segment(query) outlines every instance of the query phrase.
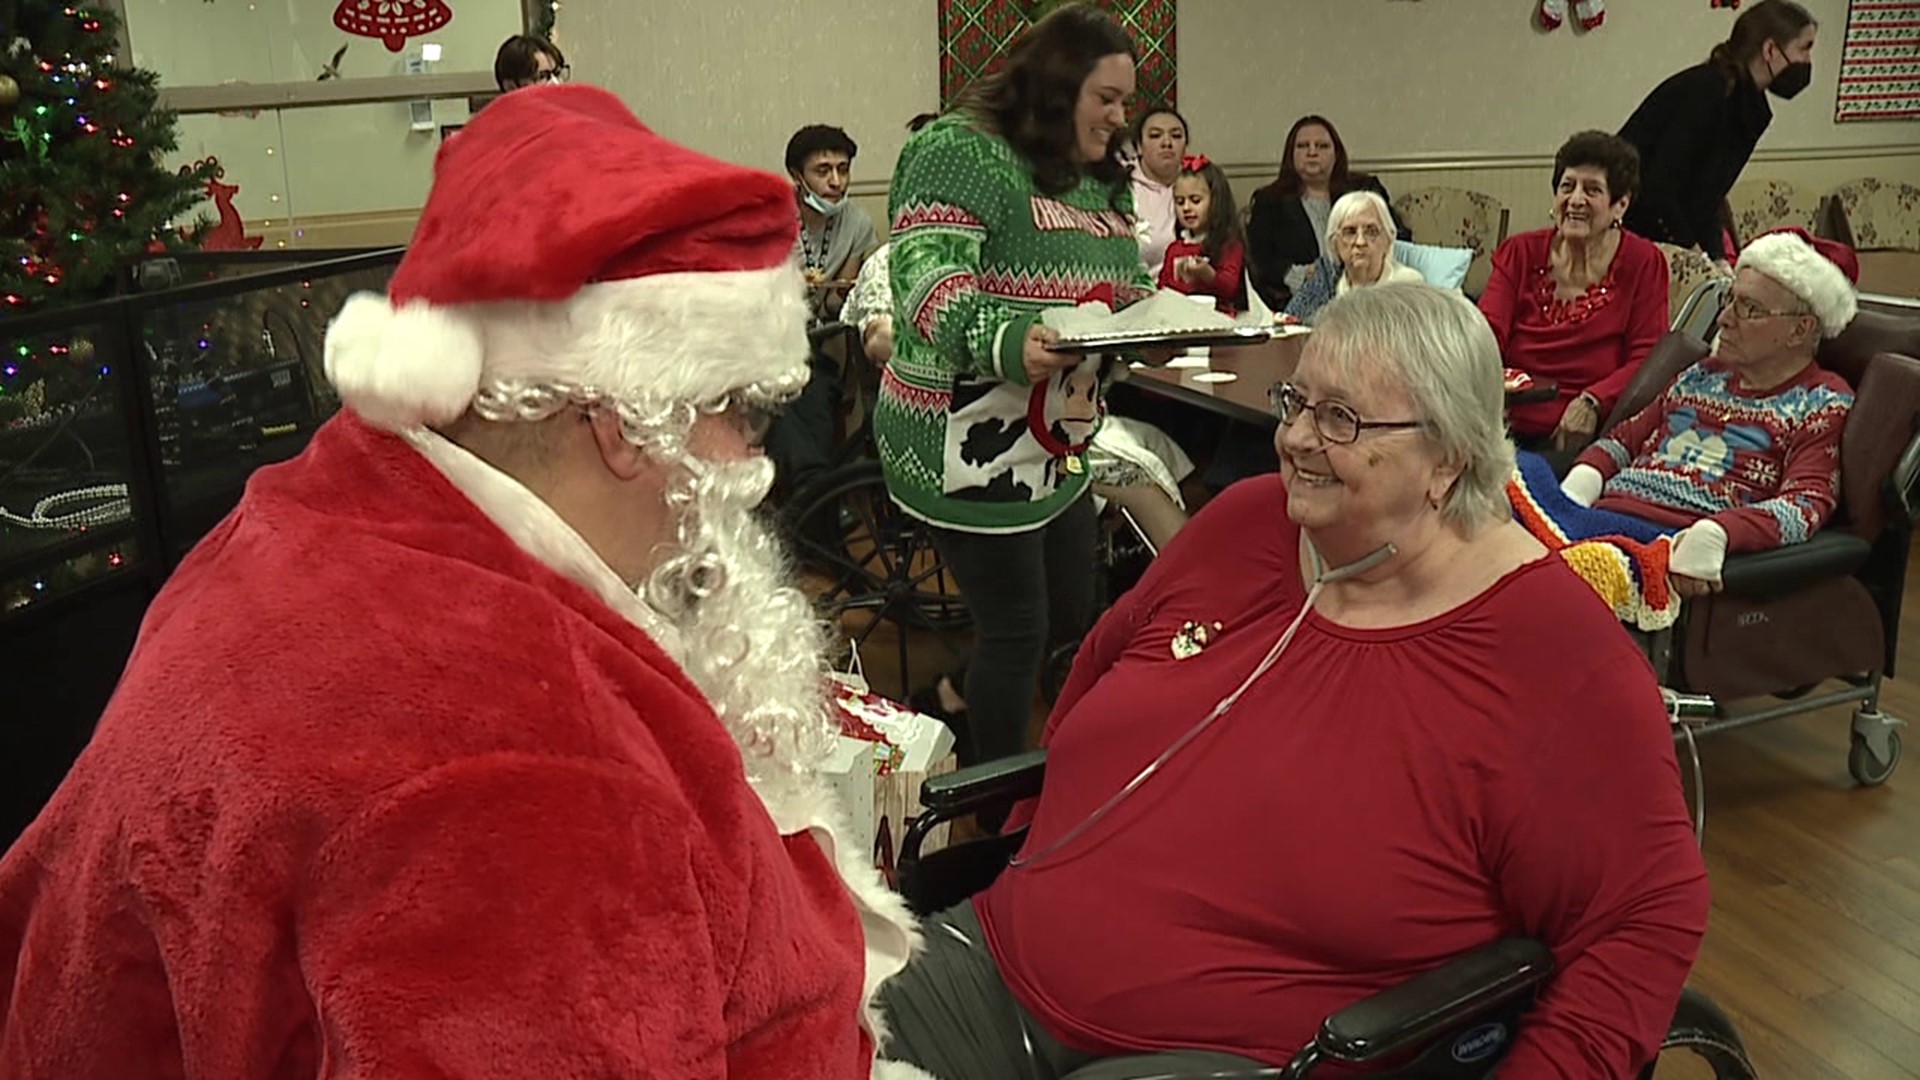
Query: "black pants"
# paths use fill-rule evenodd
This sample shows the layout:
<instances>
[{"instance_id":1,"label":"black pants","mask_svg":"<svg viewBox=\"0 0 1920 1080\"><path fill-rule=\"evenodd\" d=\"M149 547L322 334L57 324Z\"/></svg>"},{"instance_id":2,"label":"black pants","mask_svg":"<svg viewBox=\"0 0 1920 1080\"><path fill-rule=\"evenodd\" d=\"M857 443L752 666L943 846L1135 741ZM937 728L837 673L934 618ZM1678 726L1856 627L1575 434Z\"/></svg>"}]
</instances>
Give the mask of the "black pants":
<instances>
[{"instance_id":1,"label":"black pants","mask_svg":"<svg viewBox=\"0 0 1920 1080\"><path fill-rule=\"evenodd\" d=\"M1084 496L1046 525L1025 533L992 535L933 529L933 543L950 570L974 619L974 649L962 688L977 763L1024 752L1037 680L1048 648L1084 637L1092 621L1096 577L1097 519L1091 496Z\"/></svg>"}]
</instances>

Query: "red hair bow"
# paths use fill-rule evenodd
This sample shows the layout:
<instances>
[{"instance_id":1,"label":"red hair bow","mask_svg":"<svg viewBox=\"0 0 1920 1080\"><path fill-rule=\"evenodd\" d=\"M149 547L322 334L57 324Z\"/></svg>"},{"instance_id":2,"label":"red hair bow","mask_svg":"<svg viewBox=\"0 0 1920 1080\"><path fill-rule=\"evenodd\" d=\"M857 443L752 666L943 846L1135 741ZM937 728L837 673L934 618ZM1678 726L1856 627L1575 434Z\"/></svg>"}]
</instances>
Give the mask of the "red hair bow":
<instances>
[{"instance_id":1,"label":"red hair bow","mask_svg":"<svg viewBox=\"0 0 1920 1080\"><path fill-rule=\"evenodd\" d=\"M1182 164L1182 171L1192 173L1199 173L1211 165L1210 159L1203 154L1183 155Z\"/></svg>"}]
</instances>

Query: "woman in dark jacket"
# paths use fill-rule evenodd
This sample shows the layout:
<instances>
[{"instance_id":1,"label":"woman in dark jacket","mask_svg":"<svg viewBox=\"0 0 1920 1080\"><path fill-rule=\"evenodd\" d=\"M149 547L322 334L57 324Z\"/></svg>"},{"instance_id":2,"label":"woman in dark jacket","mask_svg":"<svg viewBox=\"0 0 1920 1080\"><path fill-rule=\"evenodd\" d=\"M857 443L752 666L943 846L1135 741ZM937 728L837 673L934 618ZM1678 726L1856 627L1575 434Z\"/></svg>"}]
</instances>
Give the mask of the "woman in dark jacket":
<instances>
[{"instance_id":1,"label":"woman in dark jacket","mask_svg":"<svg viewBox=\"0 0 1920 1080\"><path fill-rule=\"evenodd\" d=\"M1311 114L1296 121L1288 134L1277 180L1255 192L1250 203L1247 230L1247 256L1256 289L1272 310L1284 310L1295 288L1323 254L1321 244L1333 202L1353 190L1372 190L1390 203L1386 189L1375 176L1350 172L1347 149L1330 120ZM1400 239L1411 239L1405 227L1396 218L1395 229Z\"/></svg>"},{"instance_id":2,"label":"woman in dark jacket","mask_svg":"<svg viewBox=\"0 0 1920 1080\"><path fill-rule=\"evenodd\" d=\"M1626 212L1625 227L1646 238L1699 249L1718 262L1729 259L1719 218L1720 208L1772 118L1767 93L1790 100L1810 84L1817 23L1805 8L1791 0L1762 0L1738 17L1728 40L1714 48L1708 60L1667 78L1645 98L1618 134L1638 149L1642 168L1642 193Z\"/></svg>"}]
</instances>

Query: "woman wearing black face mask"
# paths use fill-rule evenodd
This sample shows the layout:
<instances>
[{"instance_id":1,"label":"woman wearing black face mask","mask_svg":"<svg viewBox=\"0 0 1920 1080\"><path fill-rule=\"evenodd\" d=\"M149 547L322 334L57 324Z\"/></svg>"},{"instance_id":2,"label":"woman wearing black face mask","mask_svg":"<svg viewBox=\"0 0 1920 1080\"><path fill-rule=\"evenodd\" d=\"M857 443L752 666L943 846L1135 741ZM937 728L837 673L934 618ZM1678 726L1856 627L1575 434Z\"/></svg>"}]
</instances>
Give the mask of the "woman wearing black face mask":
<instances>
[{"instance_id":1,"label":"woman wearing black face mask","mask_svg":"<svg viewBox=\"0 0 1920 1080\"><path fill-rule=\"evenodd\" d=\"M1739 16L1727 41L1715 47L1707 61L1667 78L1644 99L1618 134L1638 149L1642 168L1642 193L1625 214L1624 226L1645 238L1699 249L1718 262L1729 259L1717 212L1772 118L1767 93L1790 100L1810 85L1817 24L1807 9L1791 0L1762 0Z\"/></svg>"}]
</instances>

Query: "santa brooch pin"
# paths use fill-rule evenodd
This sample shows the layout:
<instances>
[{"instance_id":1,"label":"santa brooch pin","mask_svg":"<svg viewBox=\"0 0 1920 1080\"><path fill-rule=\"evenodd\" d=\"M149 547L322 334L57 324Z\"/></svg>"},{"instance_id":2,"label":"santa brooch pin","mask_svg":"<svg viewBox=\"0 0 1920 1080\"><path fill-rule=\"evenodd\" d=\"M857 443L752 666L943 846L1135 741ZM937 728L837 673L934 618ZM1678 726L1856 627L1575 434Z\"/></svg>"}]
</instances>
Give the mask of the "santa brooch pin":
<instances>
[{"instance_id":1,"label":"santa brooch pin","mask_svg":"<svg viewBox=\"0 0 1920 1080\"><path fill-rule=\"evenodd\" d=\"M1209 624L1189 620L1183 624L1179 632L1174 635L1171 641L1171 653L1176 660L1184 660L1199 655L1223 629L1223 624L1217 621Z\"/></svg>"}]
</instances>

